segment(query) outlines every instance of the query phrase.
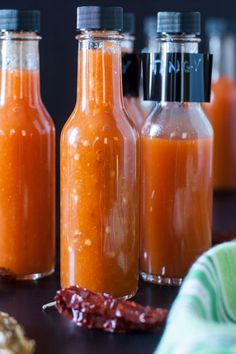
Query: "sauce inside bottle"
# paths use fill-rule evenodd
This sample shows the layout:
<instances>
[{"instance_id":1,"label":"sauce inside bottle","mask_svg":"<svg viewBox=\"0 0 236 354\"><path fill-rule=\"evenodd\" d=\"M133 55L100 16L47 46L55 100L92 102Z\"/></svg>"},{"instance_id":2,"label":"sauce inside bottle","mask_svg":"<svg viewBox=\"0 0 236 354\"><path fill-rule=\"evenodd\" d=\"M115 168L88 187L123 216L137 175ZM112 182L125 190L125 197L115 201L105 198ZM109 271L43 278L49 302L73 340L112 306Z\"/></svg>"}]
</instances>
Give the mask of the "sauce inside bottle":
<instances>
[{"instance_id":1,"label":"sauce inside bottle","mask_svg":"<svg viewBox=\"0 0 236 354\"><path fill-rule=\"evenodd\" d=\"M55 241L55 132L54 125L42 102L40 94L39 73L38 42L40 38L34 31L39 25L39 12L35 11L5 10L0 10L0 17L11 19L5 28L1 28L0 38L1 54L0 83L0 149L1 153L0 166L0 266L14 273L17 279L36 279L51 274L54 269ZM29 26L32 26L32 31L29 31ZM24 20L18 22L19 17Z\"/></svg>"}]
</instances>

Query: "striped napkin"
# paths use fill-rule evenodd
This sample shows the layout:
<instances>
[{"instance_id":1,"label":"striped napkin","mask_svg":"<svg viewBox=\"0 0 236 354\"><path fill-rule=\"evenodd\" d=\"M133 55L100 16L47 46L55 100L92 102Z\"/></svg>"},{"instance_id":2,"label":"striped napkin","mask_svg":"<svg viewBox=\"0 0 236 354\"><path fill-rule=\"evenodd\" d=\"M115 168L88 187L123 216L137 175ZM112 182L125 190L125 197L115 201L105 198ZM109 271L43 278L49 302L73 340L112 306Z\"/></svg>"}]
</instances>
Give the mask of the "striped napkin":
<instances>
[{"instance_id":1,"label":"striped napkin","mask_svg":"<svg viewBox=\"0 0 236 354\"><path fill-rule=\"evenodd\" d=\"M236 241L222 244L211 249L199 258L190 270L183 284L179 294L171 309L166 329L155 354L236 354Z\"/></svg>"}]
</instances>

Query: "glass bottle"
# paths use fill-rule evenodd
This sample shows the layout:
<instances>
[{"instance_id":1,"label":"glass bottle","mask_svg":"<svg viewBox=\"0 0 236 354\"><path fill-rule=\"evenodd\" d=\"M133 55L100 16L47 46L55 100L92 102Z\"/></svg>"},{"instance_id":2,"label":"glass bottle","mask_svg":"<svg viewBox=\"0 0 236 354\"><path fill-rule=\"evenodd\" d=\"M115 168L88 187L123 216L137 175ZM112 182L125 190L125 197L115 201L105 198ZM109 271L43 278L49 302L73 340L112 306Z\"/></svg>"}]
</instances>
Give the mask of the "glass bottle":
<instances>
[{"instance_id":1,"label":"glass bottle","mask_svg":"<svg viewBox=\"0 0 236 354\"><path fill-rule=\"evenodd\" d=\"M137 55L134 54L135 28L135 15L132 13L124 13L123 22L123 39L121 43L122 50L123 56L123 63L122 67L123 75L123 89L124 103L129 117L132 121L140 133L141 128L144 122L144 115L141 107L139 95L140 73L140 61Z\"/></svg>"},{"instance_id":2,"label":"glass bottle","mask_svg":"<svg viewBox=\"0 0 236 354\"><path fill-rule=\"evenodd\" d=\"M141 254L141 275L144 280L160 284L179 285L191 265L198 256L209 248L211 244L212 192L212 154L213 134L211 126L201 108L200 103L169 100L162 98L148 117L143 127L141 135ZM183 53L197 53L200 40L197 35L200 31L200 13L159 12L158 17L158 32L161 45L161 56L165 57L169 53L179 53L183 57ZM166 87L165 76L162 82L161 97L165 97Z\"/></svg>"},{"instance_id":3,"label":"glass bottle","mask_svg":"<svg viewBox=\"0 0 236 354\"><path fill-rule=\"evenodd\" d=\"M121 37L123 10L119 7L78 6L77 18L78 40L78 76L77 99L75 109L64 126L61 137L61 287L77 284L95 292L106 292L116 297L129 298L137 292L138 270L138 246L139 242L137 232L138 191L137 160L137 133L128 121L123 102L121 63Z\"/></svg>"},{"instance_id":4,"label":"glass bottle","mask_svg":"<svg viewBox=\"0 0 236 354\"><path fill-rule=\"evenodd\" d=\"M13 273L17 279L36 279L50 274L54 271L55 239L55 132L54 125L42 102L40 90L39 56L38 51L40 15L39 11L9 10L0 10L0 139L0 149L1 153L0 164L0 269L4 273Z\"/></svg>"},{"instance_id":5,"label":"glass bottle","mask_svg":"<svg viewBox=\"0 0 236 354\"><path fill-rule=\"evenodd\" d=\"M206 26L206 30L208 34L209 42L209 50L214 55L213 66L213 80L211 102L203 105L205 111L212 124L214 132L214 187L218 190L236 190L236 141L235 137L236 127L236 20L213 19L208 20Z\"/></svg>"}]
</instances>

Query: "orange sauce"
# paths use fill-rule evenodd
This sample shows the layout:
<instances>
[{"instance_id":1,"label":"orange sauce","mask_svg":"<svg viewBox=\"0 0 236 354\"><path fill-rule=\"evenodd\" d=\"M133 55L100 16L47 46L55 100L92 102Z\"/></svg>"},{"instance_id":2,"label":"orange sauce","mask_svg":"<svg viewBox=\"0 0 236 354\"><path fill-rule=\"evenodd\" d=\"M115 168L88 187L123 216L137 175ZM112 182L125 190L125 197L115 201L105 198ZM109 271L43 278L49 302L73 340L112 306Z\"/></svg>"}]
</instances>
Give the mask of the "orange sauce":
<instances>
[{"instance_id":1,"label":"orange sauce","mask_svg":"<svg viewBox=\"0 0 236 354\"><path fill-rule=\"evenodd\" d=\"M77 284L96 292L107 292L117 297L121 297L136 293L137 288L138 270L137 202L137 160L136 133L128 121L121 102L121 84L119 75L121 63L120 54L105 49L89 50L79 51L78 88L78 95L76 108L67 122L62 132L61 139L61 287Z\"/></svg>"},{"instance_id":2,"label":"orange sauce","mask_svg":"<svg viewBox=\"0 0 236 354\"><path fill-rule=\"evenodd\" d=\"M236 189L236 140L235 136L236 128L236 81L226 77L222 77L212 84L212 95L211 102L203 104L204 109L213 127L214 133L214 187L217 189Z\"/></svg>"},{"instance_id":3,"label":"orange sauce","mask_svg":"<svg viewBox=\"0 0 236 354\"><path fill-rule=\"evenodd\" d=\"M1 90L0 105L0 213L0 267L8 268L19 277L29 276L33 274L43 274L50 273L54 268L55 238L55 185L55 150L55 135L54 126L40 99L39 86L39 71L14 70L12 71L2 71L0 79Z\"/></svg>"},{"instance_id":4,"label":"orange sauce","mask_svg":"<svg viewBox=\"0 0 236 354\"><path fill-rule=\"evenodd\" d=\"M212 173L211 169L212 153L212 142L211 138L181 140L177 139L153 138L142 136L141 141L141 169L142 173L141 212L141 272L168 278L183 278L196 258L209 248L211 244L211 221L212 199Z\"/></svg>"}]
</instances>

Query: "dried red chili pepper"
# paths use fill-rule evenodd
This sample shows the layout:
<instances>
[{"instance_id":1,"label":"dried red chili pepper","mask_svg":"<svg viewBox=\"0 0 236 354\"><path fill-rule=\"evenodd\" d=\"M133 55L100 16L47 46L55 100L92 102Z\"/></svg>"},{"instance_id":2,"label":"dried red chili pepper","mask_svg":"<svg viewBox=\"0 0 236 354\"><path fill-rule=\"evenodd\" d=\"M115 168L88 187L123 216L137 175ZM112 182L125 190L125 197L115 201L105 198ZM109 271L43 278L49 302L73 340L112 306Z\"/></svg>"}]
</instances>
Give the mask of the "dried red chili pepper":
<instances>
[{"instance_id":1,"label":"dried red chili pepper","mask_svg":"<svg viewBox=\"0 0 236 354\"><path fill-rule=\"evenodd\" d=\"M106 331L113 332L147 331L152 330L165 324L168 312L166 309L154 309L142 306L132 301L118 300L107 294L97 293L96 294L78 286L71 286L71 287L63 289L57 292L55 299L56 301L56 306L60 314L63 314L67 319L72 320L79 326L90 328L102 329Z\"/></svg>"}]
</instances>

